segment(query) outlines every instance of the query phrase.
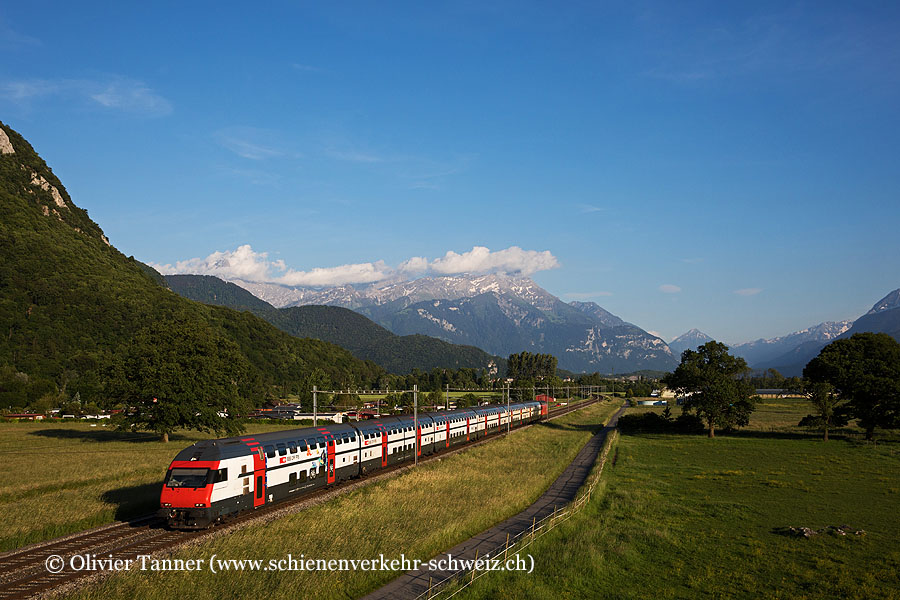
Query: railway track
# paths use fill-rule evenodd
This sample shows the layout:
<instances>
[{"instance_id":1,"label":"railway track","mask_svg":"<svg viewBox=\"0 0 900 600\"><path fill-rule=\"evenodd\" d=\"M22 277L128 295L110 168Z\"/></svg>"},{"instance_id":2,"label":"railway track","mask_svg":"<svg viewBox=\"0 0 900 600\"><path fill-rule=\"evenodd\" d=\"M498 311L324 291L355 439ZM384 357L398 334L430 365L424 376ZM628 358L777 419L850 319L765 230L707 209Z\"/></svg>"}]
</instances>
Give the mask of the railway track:
<instances>
[{"instance_id":1,"label":"railway track","mask_svg":"<svg viewBox=\"0 0 900 600\"><path fill-rule=\"evenodd\" d=\"M281 513L299 504L312 504L324 497L328 498L341 493L347 488L353 488L388 476L395 471L412 468L410 464L399 464L358 479L345 481L294 499L263 507L252 512L237 516L217 527L198 531L179 531L166 529L164 520L150 514L127 522L120 522L0 554L0 600L34 598L69 585L79 579L111 572L111 567L88 568L87 560L118 561L130 561L139 567L139 557L152 555L181 546L187 542L223 532L276 513ZM506 433L501 430L477 442L453 449L440 451L418 460L423 463L483 444ZM554 419L597 402L594 398L550 410L546 420Z\"/></svg>"}]
</instances>

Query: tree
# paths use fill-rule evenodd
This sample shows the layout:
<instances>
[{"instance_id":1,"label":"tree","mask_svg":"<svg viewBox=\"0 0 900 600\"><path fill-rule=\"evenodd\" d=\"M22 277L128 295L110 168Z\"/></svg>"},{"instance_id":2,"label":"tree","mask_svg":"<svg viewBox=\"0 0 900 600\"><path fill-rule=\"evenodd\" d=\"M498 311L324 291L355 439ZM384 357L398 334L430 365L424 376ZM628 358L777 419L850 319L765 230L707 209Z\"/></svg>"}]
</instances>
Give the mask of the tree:
<instances>
[{"instance_id":1,"label":"tree","mask_svg":"<svg viewBox=\"0 0 900 600\"><path fill-rule=\"evenodd\" d=\"M550 378L556 375L557 363L557 358L550 354L534 354L527 352L522 352L517 354L513 354L508 357L507 370L508 377L515 380L524 379L543 379Z\"/></svg>"},{"instance_id":2,"label":"tree","mask_svg":"<svg viewBox=\"0 0 900 600\"><path fill-rule=\"evenodd\" d=\"M711 340L697 349L684 351L680 364L673 373L667 375L663 380L666 385L684 397L683 413L693 412L706 422L709 438L715 437L715 428L731 428L749 424L749 416L754 407L750 399L752 388L749 383L738 378L738 375L745 373L748 369L745 359L729 355L727 345Z\"/></svg>"},{"instance_id":3,"label":"tree","mask_svg":"<svg viewBox=\"0 0 900 600\"><path fill-rule=\"evenodd\" d=\"M876 427L891 428L900 426L900 344L889 335L881 333L858 333L849 338L836 340L824 348L819 355L807 364L803 372L804 378L810 381L831 384L841 400L846 402L847 416L857 419L859 424L865 431L866 440L872 440Z\"/></svg>"},{"instance_id":4,"label":"tree","mask_svg":"<svg viewBox=\"0 0 900 600\"><path fill-rule=\"evenodd\" d=\"M440 390L435 390L427 394L427 402L433 406L438 407L444 405L446 399L444 393Z\"/></svg>"},{"instance_id":5,"label":"tree","mask_svg":"<svg viewBox=\"0 0 900 600\"><path fill-rule=\"evenodd\" d=\"M314 368L301 380L298 396L299 403L303 411L312 412L313 408L313 390L314 386L318 390L328 389L330 385L330 380L327 374L321 368ZM320 392L316 400L319 406L327 406Z\"/></svg>"},{"instance_id":6,"label":"tree","mask_svg":"<svg viewBox=\"0 0 900 600\"><path fill-rule=\"evenodd\" d=\"M465 408L479 405L479 399L475 394L471 393L466 393L466 394L456 399L456 404L457 408Z\"/></svg>"},{"instance_id":7,"label":"tree","mask_svg":"<svg viewBox=\"0 0 900 600\"><path fill-rule=\"evenodd\" d=\"M193 321L161 321L143 329L126 345L120 358L115 364L110 375L109 392L111 396L126 403L129 408L125 411L124 426L132 430L144 429L159 433L164 442L178 427L235 435L243 429L240 423L232 418L222 417L223 412L232 417L246 412L250 405L244 400L248 391L254 388L250 367L235 343L204 324Z\"/></svg>"},{"instance_id":8,"label":"tree","mask_svg":"<svg viewBox=\"0 0 900 600\"><path fill-rule=\"evenodd\" d=\"M842 410L846 406L841 404L841 400L835 393L831 384L823 382L810 382L806 385L805 392L811 403L815 412L803 418L798 425L812 427L822 427L824 431L823 441L828 441L829 429L838 426L842 426L847 424L846 412Z\"/></svg>"}]
</instances>

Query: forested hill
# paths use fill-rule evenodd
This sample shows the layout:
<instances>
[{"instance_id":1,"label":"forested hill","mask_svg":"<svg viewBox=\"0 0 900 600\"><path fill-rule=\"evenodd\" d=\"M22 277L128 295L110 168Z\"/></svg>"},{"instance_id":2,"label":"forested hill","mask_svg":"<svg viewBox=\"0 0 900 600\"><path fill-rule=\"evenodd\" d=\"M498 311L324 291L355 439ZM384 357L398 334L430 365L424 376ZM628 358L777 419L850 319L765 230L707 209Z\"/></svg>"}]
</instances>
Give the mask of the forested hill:
<instances>
[{"instance_id":1,"label":"forested hill","mask_svg":"<svg viewBox=\"0 0 900 600\"><path fill-rule=\"evenodd\" d=\"M186 298L209 304L224 306L253 313L286 332L299 337L310 337L330 342L347 349L359 358L372 361L392 373L405 374L415 369L428 372L434 368L468 368L481 369L502 368L505 361L491 355L476 347L453 344L425 335L397 336L359 313L342 307L313 305L277 309L239 286L212 276L200 275L170 275L165 278L170 288Z\"/></svg>"},{"instance_id":2,"label":"forested hill","mask_svg":"<svg viewBox=\"0 0 900 600\"><path fill-rule=\"evenodd\" d=\"M45 395L55 402L77 397L84 402L109 400L108 382L114 377L127 378L134 374L122 371L121 355L137 355L140 341L153 340L153 351L177 361L195 345L216 348L222 355L209 364L240 363L241 379L233 381L245 399L258 405L275 389L300 385L304 378L315 376L320 386L372 386L385 372L373 363L359 360L346 350L328 342L292 337L252 314L188 301L160 284L159 276L109 244L99 226L73 203L63 185L25 139L0 122L0 323L4 324L0 344L0 407L24 407Z\"/></svg>"}]
</instances>

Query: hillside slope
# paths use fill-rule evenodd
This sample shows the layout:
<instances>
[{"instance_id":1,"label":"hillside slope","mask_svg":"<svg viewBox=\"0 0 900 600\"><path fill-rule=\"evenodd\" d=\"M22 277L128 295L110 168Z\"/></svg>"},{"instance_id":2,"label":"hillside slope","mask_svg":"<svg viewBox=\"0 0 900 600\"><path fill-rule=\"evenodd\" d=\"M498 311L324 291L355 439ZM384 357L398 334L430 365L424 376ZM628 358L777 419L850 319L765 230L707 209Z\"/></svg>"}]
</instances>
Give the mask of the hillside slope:
<instances>
[{"instance_id":1,"label":"hillside slope","mask_svg":"<svg viewBox=\"0 0 900 600\"><path fill-rule=\"evenodd\" d=\"M0 342L0 406L24 406L38 396L49 393L89 400L104 400L105 374L123 346L148 327L185 327L212 337L234 341L250 365L244 388L257 404L277 385L293 382L317 369L337 385L362 384L376 380L384 371L373 364L358 360L339 346L316 340L301 340L282 332L254 315L187 301L161 285L147 268L110 245L99 226L74 204L58 178L22 136L1 122L0 165L0 320L5 326Z\"/></svg>"},{"instance_id":2,"label":"hillside slope","mask_svg":"<svg viewBox=\"0 0 900 600\"><path fill-rule=\"evenodd\" d=\"M171 289L186 298L209 304L225 306L255 314L282 330L295 336L313 338L330 342L347 349L359 358L372 361L392 373L405 374L415 369L429 371L435 368L466 368L496 370L503 366L504 361L473 346L462 346L424 335L412 335L398 336L358 313L341 307L312 305L277 309L243 288L212 276L198 275L168 275L166 281Z\"/></svg>"}]
</instances>

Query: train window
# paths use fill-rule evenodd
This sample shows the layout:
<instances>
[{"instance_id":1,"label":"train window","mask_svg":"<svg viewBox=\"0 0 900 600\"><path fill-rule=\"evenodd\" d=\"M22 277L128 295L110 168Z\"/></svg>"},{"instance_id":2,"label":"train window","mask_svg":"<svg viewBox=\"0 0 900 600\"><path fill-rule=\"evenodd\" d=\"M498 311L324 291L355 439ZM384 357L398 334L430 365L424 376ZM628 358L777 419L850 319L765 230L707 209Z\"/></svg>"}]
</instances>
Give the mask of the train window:
<instances>
[{"instance_id":1,"label":"train window","mask_svg":"<svg viewBox=\"0 0 900 600\"><path fill-rule=\"evenodd\" d=\"M307 472L305 471L301 471L299 474L299 479L301 482L306 481L307 477Z\"/></svg>"},{"instance_id":2,"label":"train window","mask_svg":"<svg viewBox=\"0 0 900 600\"><path fill-rule=\"evenodd\" d=\"M299 446L299 451L302 452L306 452L307 450L307 445L305 440L301 440Z\"/></svg>"},{"instance_id":3,"label":"train window","mask_svg":"<svg viewBox=\"0 0 900 600\"><path fill-rule=\"evenodd\" d=\"M335 444L338 445L342 444L342 440L341 438L337 438L335 441Z\"/></svg>"},{"instance_id":4,"label":"train window","mask_svg":"<svg viewBox=\"0 0 900 600\"><path fill-rule=\"evenodd\" d=\"M298 452L297 443L296 441L292 441L288 442L288 444L291 454L295 454Z\"/></svg>"},{"instance_id":5,"label":"train window","mask_svg":"<svg viewBox=\"0 0 900 600\"><path fill-rule=\"evenodd\" d=\"M316 439L320 447L324 447L325 443L325 438L321 436L320 436L316 438Z\"/></svg>"},{"instance_id":6,"label":"train window","mask_svg":"<svg viewBox=\"0 0 900 600\"><path fill-rule=\"evenodd\" d=\"M227 468L222 468L214 472L213 483L217 483L227 481L228 477L227 472Z\"/></svg>"},{"instance_id":7,"label":"train window","mask_svg":"<svg viewBox=\"0 0 900 600\"><path fill-rule=\"evenodd\" d=\"M191 469L183 468L176 468L169 471L166 483L167 487L172 488L184 487L201 488L207 485L208 474L209 470L204 468Z\"/></svg>"},{"instance_id":8,"label":"train window","mask_svg":"<svg viewBox=\"0 0 900 600\"><path fill-rule=\"evenodd\" d=\"M257 476L256 481L256 498L260 500L263 496L263 476Z\"/></svg>"},{"instance_id":9,"label":"train window","mask_svg":"<svg viewBox=\"0 0 900 600\"><path fill-rule=\"evenodd\" d=\"M297 478L297 474L295 473L290 473L289 478L289 483L292 483L290 484L296 483Z\"/></svg>"},{"instance_id":10,"label":"train window","mask_svg":"<svg viewBox=\"0 0 900 600\"><path fill-rule=\"evenodd\" d=\"M272 445L266 445L265 448L265 452L267 457L272 459L275 455L275 447Z\"/></svg>"},{"instance_id":11,"label":"train window","mask_svg":"<svg viewBox=\"0 0 900 600\"><path fill-rule=\"evenodd\" d=\"M277 445L278 451L278 455L283 456L287 454L287 449L284 443L278 443Z\"/></svg>"}]
</instances>

